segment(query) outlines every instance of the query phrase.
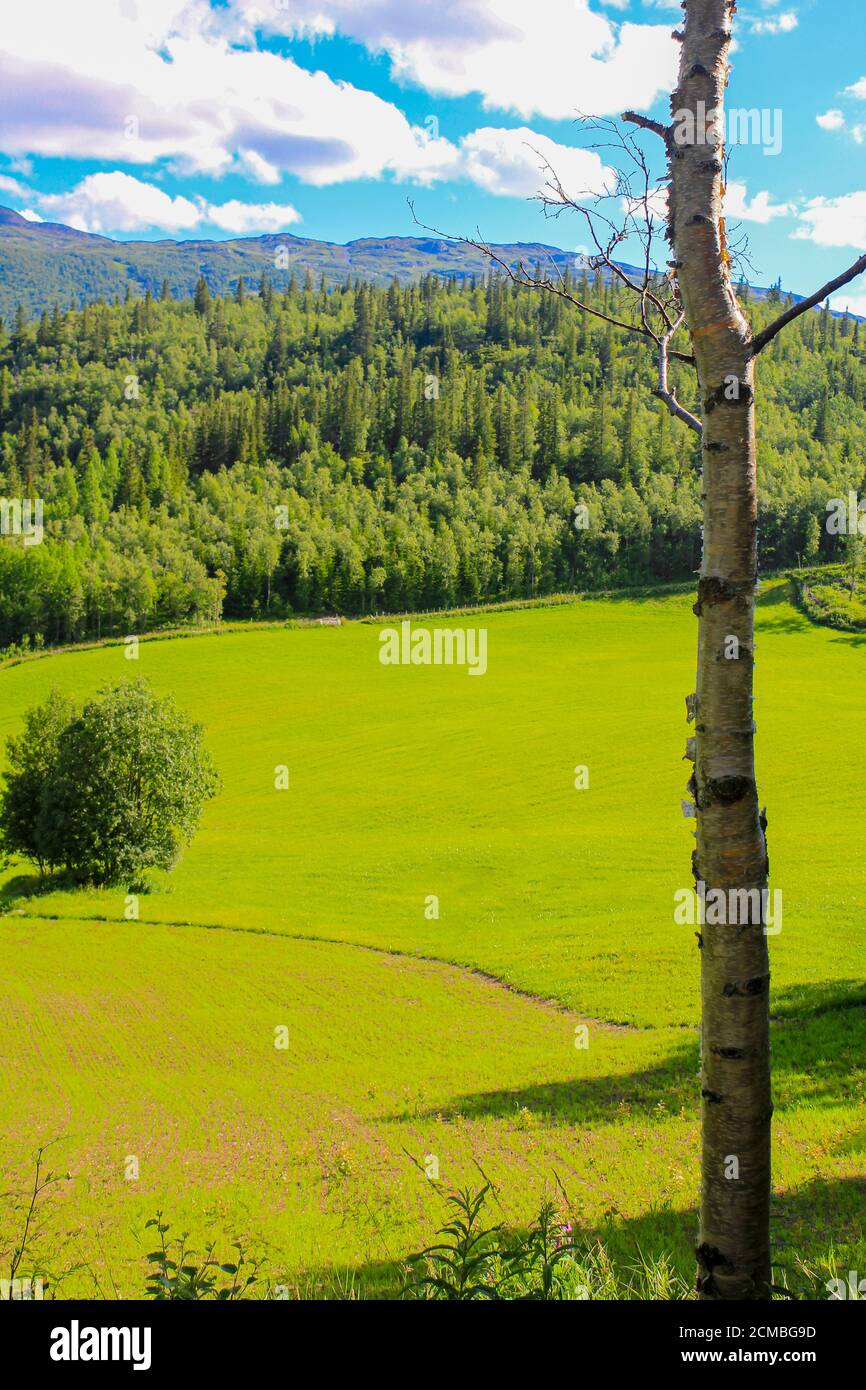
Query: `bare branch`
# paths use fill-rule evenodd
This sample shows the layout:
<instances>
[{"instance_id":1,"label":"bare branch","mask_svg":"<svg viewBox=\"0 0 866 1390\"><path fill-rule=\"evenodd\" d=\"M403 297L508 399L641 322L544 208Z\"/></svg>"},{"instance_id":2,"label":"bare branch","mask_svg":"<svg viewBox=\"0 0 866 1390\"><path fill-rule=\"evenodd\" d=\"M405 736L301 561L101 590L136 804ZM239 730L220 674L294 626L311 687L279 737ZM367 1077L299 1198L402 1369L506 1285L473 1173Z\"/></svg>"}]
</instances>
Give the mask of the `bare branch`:
<instances>
[{"instance_id":1,"label":"bare branch","mask_svg":"<svg viewBox=\"0 0 866 1390\"><path fill-rule=\"evenodd\" d=\"M658 121L641 115L631 110L622 113L621 120L631 123L642 129L656 134L667 143L671 132L669 127Z\"/></svg>"},{"instance_id":2,"label":"bare branch","mask_svg":"<svg viewBox=\"0 0 866 1390\"><path fill-rule=\"evenodd\" d=\"M768 345L783 328L800 316L823 302L833 293L866 271L866 253L847 270L823 286L812 295L791 307L753 338L751 346L751 354L754 358Z\"/></svg>"},{"instance_id":3,"label":"bare branch","mask_svg":"<svg viewBox=\"0 0 866 1390\"><path fill-rule=\"evenodd\" d=\"M681 420L700 436L703 434L703 427L700 421L686 409L680 405L669 386L668 377L668 347L670 339L680 326L682 319L682 315L669 332L659 340L658 373L658 386L652 393L665 404L672 416Z\"/></svg>"},{"instance_id":4,"label":"bare branch","mask_svg":"<svg viewBox=\"0 0 866 1390\"><path fill-rule=\"evenodd\" d=\"M541 279L530 274L522 262L518 262L516 270L495 251L492 246L481 239L476 240L465 236L453 236L420 221L415 213L414 202L407 200L415 223L425 231L448 240L453 240L472 247L480 252L501 269L512 283L522 287L543 290L558 296L594 317L624 330L658 342L657 335L640 325L619 319L589 305L582 301L567 288L561 277L559 283L549 279ZM669 355L692 365L694 359L686 354L673 352Z\"/></svg>"}]
</instances>

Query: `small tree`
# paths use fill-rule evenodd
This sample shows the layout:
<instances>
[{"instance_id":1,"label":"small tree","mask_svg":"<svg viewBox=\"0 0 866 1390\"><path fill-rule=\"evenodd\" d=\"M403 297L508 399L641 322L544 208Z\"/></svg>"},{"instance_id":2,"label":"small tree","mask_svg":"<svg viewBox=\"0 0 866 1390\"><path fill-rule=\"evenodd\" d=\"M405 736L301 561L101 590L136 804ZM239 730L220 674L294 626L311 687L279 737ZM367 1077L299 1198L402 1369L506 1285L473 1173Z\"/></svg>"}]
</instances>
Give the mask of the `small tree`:
<instances>
[{"instance_id":1,"label":"small tree","mask_svg":"<svg viewBox=\"0 0 866 1390\"><path fill-rule=\"evenodd\" d=\"M75 879L100 883L135 880L147 867L170 868L196 829L205 800L214 795L219 781L209 756L202 746L202 729L177 708L171 698L158 699L144 682L135 681L104 689L78 713L69 709L50 750L36 766L32 754L22 763L21 746L30 734L47 726L54 730L64 715L59 703L43 707L27 715L25 739L16 741L19 765L9 772L0 812L3 846L54 867L61 866ZM19 805L23 808L15 821L13 814Z\"/></svg>"}]
</instances>

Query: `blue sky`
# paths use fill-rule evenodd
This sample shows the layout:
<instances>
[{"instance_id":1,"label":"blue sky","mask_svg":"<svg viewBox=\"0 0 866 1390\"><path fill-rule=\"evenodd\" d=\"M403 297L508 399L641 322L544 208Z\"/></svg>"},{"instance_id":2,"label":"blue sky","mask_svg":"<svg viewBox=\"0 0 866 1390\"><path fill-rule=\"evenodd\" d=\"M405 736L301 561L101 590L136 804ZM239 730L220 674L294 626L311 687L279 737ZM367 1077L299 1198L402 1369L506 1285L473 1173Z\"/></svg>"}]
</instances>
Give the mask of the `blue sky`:
<instances>
[{"instance_id":1,"label":"blue sky","mask_svg":"<svg viewBox=\"0 0 866 1390\"><path fill-rule=\"evenodd\" d=\"M569 190L579 194L602 186L606 168L575 120L579 111L611 116L627 105L664 117L679 48L670 37L682 11L667 0L211 0L40 0L36 6L0 0L0 201L29 215L123 238L227 237L279 230L340 242L367 235L416 235L406 198L413 198L420 219L451 234L481 234L490 241L542 241L578 249L587 235L574 216L547 222L533 197L546 159ZM731 151L728 213L748 233L754 280L809 292L866 250L866 3L862 0L740 0L728 106L765 112L763 136ZM866 314L866 277L837 299Z\"/></svg>"}]
</instances>

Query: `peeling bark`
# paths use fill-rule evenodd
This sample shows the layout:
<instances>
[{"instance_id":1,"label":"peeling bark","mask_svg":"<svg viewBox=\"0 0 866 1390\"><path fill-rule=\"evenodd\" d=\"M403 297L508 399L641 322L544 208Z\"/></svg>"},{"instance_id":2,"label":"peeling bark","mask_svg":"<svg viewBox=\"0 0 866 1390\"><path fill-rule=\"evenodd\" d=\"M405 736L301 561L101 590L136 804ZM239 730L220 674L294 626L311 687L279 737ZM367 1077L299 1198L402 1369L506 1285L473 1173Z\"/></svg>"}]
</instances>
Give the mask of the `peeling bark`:
<instances>
[{"instance_id":1,"label":"peeling bark","mask_svg":"<svg viewBox=\"0 0 866 1390\"><path fill-rule=\"evenodd\" d=\"M731 286L724 235L722 147L700 143L678 143L672 135L667 140L671 186L669 232L698 375L703 420L704 545L696 611L699 620L697 689L688 706L695 719L696 876L710 889L765 889L768 864L755 775L752 707L755 591L757 578L757 511L752 334ZM768 1299L771 1279L769 1232L770 1168L769 969L766 937L762 921L701 927L703 1169L697 1286L703 1299ZM698 112L723 111L734 4L729 0L686 0L678 85L671 98L672 117L690 110L700 139ZM736 638L737 658L726 656L731 638Z\"/></svg>"}]
</instances>

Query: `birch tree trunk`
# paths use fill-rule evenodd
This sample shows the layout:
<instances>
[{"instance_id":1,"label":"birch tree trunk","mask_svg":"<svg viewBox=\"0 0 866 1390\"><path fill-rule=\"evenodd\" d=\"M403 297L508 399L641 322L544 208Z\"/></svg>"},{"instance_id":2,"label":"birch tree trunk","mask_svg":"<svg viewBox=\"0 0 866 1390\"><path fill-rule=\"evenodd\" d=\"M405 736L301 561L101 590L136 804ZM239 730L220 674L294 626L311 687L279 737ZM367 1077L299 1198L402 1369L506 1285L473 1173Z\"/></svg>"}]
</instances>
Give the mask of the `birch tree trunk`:
<instances>
[{"instance_id":1,"label":"birch tree trunk","mask_svg":"<svg viewBox=\"0 0 866 1390\"><path fill-rule=\"evenodd\" d=\"M757 569L756 455L751 330L731 287L722 216L724 99L734 5L731 0L686 0L678 85L672 97L673 128L668 144L671 183L669 235L697 368L703 426L703 553L695 611L699 619L693 790L697 830L693 867L696 881L739 905L739 919L701 927L702 1063L702 1195L698 1259L698 1289L703 1299L765 1299L770 1297L769 1199L770 1185L769 963L762 909L730 897L731 890L767 888L768 860L754 768L753 679L754 609Z\"/></svg>"}]
</instances>

